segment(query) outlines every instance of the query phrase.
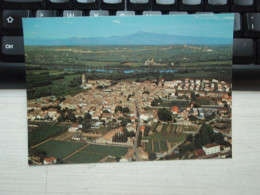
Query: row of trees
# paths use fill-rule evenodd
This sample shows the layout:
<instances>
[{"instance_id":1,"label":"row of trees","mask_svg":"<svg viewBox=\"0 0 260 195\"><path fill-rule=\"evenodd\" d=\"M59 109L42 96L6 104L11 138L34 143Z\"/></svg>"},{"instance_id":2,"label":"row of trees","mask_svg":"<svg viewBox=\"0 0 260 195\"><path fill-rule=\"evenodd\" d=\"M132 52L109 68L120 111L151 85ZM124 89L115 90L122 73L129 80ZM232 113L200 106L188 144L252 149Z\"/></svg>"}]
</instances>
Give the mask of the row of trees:
<instances>
[{"instance_id":1,"label":"row of trees","mask_svg":"<svg viewBox=\"0 0 260 195\"><path fill-rule=\"evenodd\" d=\"M117 133L113 136L112 141L115 142L125 142L123 143L127 142L127 138L130 137L134 137L135 135L136 134L132 131L129 132L125 127L123 130L123 133Z\"/></svg>"}]
</instances>

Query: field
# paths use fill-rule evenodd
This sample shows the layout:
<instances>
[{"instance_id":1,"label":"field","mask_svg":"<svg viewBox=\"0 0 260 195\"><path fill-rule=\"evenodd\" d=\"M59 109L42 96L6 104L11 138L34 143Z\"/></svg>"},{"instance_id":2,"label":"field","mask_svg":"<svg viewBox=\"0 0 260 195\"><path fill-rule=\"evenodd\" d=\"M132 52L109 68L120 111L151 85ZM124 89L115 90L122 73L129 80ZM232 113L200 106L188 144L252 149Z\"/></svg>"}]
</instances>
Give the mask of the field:
<instances>
[{"instance_id":1,"label":"field","mask_svg":"<svg viewBox=\"0 0 260 195\"><path fill-rule=\"evenodd\" d=\"M37 150L45 151L49 157L53 156L59 159L63 159L64 158L73 152L77 150L85 145L85 143L69 142L53 140L51 140L47 142L42 144L36 148L35 149L35 150L39 149Z\"/></svg>"},{"instance_id":2,"label":"field","mask_svg":"<svg viewBox=\"0 0 260 195\"><path fill-rule=\"evenodd\" d=\"M96 145L89 145L89 146L85 148L78 153L69 158L64 162L67 163L92 163L97 162L102 159L106 156L117 156L119 157L126 154L128 150L128 148L124 147L106 146Z\"/></svg>"},{"instance_id":3,"label":"field","mask_svg":"<svg viewBox=\"0 0 260 195\"><path fill-rule=\"evenodd\" d=\"M205 66L212 65L216 66L217 65L229 64L232 56L232 46L208 45L202 46L196 45L192 46L178 45L125 45L104 45L102 46L26 46L25 49L28 64L32 64L36 65L40 63L43 66L55 65L57 67L72 67L72 63L79 67L84 67L88 66L102 68L102 67L113 66L117 67L121 65L124 66L131 66L136 67L144 64L145 60L153 58L157 64L162 65L180 64L188 67L200 65ZM210 48L211 52L207 52Z\"/></svg>"},{"instance_id":4,"label":"field","mask_svg":"<svg viewBox=\"0 0 260 195\"><path fill-rule=\"evenodd\" d=\"M45 140L62 132L63 132L68 129L68 127L67 125L63 125L54 123L37 123L40 125L35 129L33 130L28 133L28 138L29 146L32 146L37 144Z\"/></svg>"},{"instance_id":5,"label":"field","mask_svg":"<svg viewBox=\"0 0 260 195\"><path fill-rule=\"evenodd\" d=\"M224 80L231 80L231 59L232 47L228 46L214 45L201 46L197 45L193 46L181 45L169 45L164 46L154 45L105 45L103 46L26 46L25 50L26 56L27 89L28 99L32 99L44 96L54 95L60 97L67 95L72 95L83 91L80 87L81 81L81 72L87 73L87 79L99 79L126 80L137 80L135 81L153 80L157 78L163 78L166 80L172 80L176 78L185 78L189 77L196 78L214 78ZM185 106L187 102L177 103ZM152 63L145 63L153 58ZM167 103L172 105L172 102Z\"/></svg>"},{"instance_id":6,"label":"field","mask_svg":"<svg viewBox=\"0 0 260 195\"><path fill-rule=\"evenodd\" d=\"M167 140L160 140L152 139L148 139L147 143L146 141L145 144L145 151L149 153L158 152L163 152L168 151Z\"/></svg>"},{"instance_id":7,"label":"field","mask_svg":"<svg viewBox=\"0 0 260 195\"><path fill-rule=\"evenodd\" d=\"M145 144L145 149L148 153L157 152L167 151L169 149L167 145L168 142L170 146L174 146L177 142L178 143L182 141L186 138L187 134L184 134L183 131L193 131L193 132L197 130L197 128L192 126L188 126L172 124L154 123L151 128L153 134L148 136L143 136L142 140L148 140Z\"/></svg>"}]
</instances>

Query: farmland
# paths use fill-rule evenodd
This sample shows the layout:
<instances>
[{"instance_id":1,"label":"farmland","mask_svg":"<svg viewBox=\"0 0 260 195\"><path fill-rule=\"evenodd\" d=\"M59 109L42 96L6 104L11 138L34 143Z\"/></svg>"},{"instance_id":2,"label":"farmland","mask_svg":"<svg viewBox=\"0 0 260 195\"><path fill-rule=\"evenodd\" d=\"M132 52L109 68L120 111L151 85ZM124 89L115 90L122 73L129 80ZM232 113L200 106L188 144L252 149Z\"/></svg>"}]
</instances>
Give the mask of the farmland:
<instances>
[{"instance_id":1,"label":"farmland","mask_svg":"<svg viewBox=\"0 0 260 195\"><path fill-rule=\"evenodd\" d=\"M64 158L73 152L77 150L85 145L85 143L71 142L59 141L55 140L51 140L43 144L34 149L36 150L45 151L48 157L49 155L49 157L53 156L59 159L63 159Z\"/></svg>"},{"instance_id":2,"label":"farmland","mask_svg":"<svg viewBox=\"0 0 260 195\"><path fill-rule=\"evenodd\" d=\"M49 138L67 130L68 126L67 125L63 125L54 123L39 123L39 126L28 133L28 136L29 146L32 146L41 142Z\"/></svg>"},{"instance_id":3,"label":"farmland","mask_svg":"<svg viewBox=\"0 0 260 195\"><path fill-rule=\"evenodd\" d=\"M188 133L196 132L198 127L194 126L184 125L168 124L158 123L154 123L151 128L153 132L154 133L147 135L149 136L143 136L143 141L145 141L143 145L148 153L157 152L168 151L169 147L173 147L176 144L184 140L188 134L185 134L185 132L190 132Z\"/></svg>"},{"instance_id":4,"label":"farmland","mask_svg":"<svg viewBox=\"0 0 260 195\"><path fill-rule=\"evenodd\" d=\"M97 162L102 159L106 156L117 156L119 157L126 154L128 150L128 148L122 147L109 146L93 145L89 145L89 146L85 148L78 153L69 158L64 162L67 163L92 163Z\"/></svg>"}]
</instances>

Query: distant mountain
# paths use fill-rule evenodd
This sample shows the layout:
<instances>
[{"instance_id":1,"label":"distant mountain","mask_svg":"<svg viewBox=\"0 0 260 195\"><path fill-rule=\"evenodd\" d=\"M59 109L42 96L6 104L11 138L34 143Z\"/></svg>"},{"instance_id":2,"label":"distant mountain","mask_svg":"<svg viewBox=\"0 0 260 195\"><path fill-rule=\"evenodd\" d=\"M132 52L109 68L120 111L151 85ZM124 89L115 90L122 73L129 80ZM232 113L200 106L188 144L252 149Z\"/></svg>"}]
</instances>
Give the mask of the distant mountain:
<instances>
[{"instance_id":1,"label":"distant mountain","mask_svg":"<svg viewBox=\"0 0 260 195\"><path fill-rule=\"evenodd\" d=\"M232 44L233 38L209 37L202 37L182 36L176 35L162 34L140 31L131 35L121 36L102 37L80 38L73 37L66 39L25 39L25 45L158 45L185 44L189 45L193 44L210 45L216 45L223 44L227 45Z\"/></svg>"}]
</instances>

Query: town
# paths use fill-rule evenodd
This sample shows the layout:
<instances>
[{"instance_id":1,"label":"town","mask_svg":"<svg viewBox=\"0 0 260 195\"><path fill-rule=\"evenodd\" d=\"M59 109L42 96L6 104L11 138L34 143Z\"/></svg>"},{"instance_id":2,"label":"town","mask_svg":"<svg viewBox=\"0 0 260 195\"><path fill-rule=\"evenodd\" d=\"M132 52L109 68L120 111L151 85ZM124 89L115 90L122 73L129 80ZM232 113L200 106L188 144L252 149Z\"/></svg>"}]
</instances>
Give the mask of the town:
<instances>
[{"instance_id":1,"label":"town","mask_svg":"<svg viewBox=\"0 0 260 195\"><path fill-rule=\"evenodd\" d=\"M118 162L177 159L230 158L232 147L231 118L232 101L231 90L231 83L214 79L195 79L189 78L166 81L162 79L149 80L142 82L128 80L122 81L104 80L91 80L83 73L80 86L84 91L73 96L69 95L59 98L51 96L28 100L28 121L29 133L37 132L39 127L54 125L64 127L57 134L53 133L38 141L34 141L30 144L29 161L33 164L44 164L90 162ZM46 144L55 142L57 144L71 143L78 144L76 148L70 148L65 154L60 156L58 151L53 150L60 150L54 147L50 149ZM102 152L105 147L109 148L115 152Z\"/></svg>"}]
</instances>

